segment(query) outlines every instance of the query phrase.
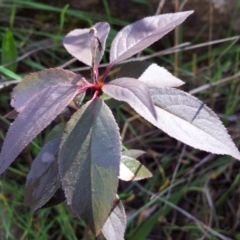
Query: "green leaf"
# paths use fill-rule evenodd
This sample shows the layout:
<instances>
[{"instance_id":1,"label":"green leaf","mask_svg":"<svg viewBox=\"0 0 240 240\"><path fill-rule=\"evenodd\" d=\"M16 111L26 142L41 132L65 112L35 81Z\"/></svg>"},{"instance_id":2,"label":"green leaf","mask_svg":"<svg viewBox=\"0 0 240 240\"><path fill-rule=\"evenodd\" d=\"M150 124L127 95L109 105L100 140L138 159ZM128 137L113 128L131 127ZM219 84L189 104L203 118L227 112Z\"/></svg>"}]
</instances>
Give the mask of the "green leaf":
<instances>
[{"instance_id":1,"label":"green leaf","mask_svg":"<svg viewBox=\"0 0 240 240\"><path fill-rule=\"evenodd\" d=\"M67 124L66 128L63 134L62 141L60 146L59 161L59 169L62 186L64 190L68 205L70 205L75 214L85 221L86 223L95 234L98 235L111 209L117 190L119 169L121 154L121 148L120 137L118 127L110 110L104 102L100 99L95 99L88 102L84 105L75 113Z\"/></svg>"},{"instance_id":2,"label":"green leaf","mask_svg":"<svg viewBox=\"0 0 240 240\"><path fill-rule=\"evenodd\" d=\"M121 159L120 172L119 178L122 180L128 181L133 180L138 181L136 180L141 180L143 179L152 177L152 173L143 165L140 162L133 158L126 156L123 155Z\"/></svg>"},{"instance_id":3,"label":"green leaf","mask_svg":"<svg viewBox=\"0 0 240 240\"><path fill-rule=\"evenodd\" d=\"M6 29L6 30L3 36L2 47L2 53L1 64L3 65L11 62L17 59L17 50L14 37L10 29ZM16 72L17 67L17 63L13 63L13 64L7 66L6 68L11 71L14 72Z\"/></svg>"},{"instance_id":4,"label":"green leaf","mask_svg":"<svg viewBox=\"0 0 240 240\"><path fill-rule=\"evenodd\" d=\"M161 217L162 216L167 216L168 213L172 210L170 206L163 206L165 207L160 207L159 210L155 211L152 215L138 226L133 232L129 234L128 239L135 240L146 240L149 234L156 224L159 224L159 220ZM176 204L180 201L183 196L185 192L184 190L174 193L173 192L169 198L169 202Z\"/></svg>"},{"instance_id":5,"label":"green leaf","mask_svg":"<svg viewBox=\"0 0 240 240\"><path fill-rule=\"evenodd\" d=\"M145 152L141 150L135 149L129 149L131 150L126 150L122 152L122 155L136 159L137 158L144 154L145 154Z\"/></svg>"}]
</instances>

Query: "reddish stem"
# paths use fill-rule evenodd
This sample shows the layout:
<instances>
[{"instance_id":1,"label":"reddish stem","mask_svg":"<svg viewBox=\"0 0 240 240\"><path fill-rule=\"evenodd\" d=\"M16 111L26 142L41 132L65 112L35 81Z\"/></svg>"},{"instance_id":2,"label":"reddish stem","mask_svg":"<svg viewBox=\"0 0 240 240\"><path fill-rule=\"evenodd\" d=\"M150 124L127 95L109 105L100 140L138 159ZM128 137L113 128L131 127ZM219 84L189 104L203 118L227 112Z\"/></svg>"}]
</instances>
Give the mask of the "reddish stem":
<instances>
[{"instance_id":1,"label":"reddish stem","mask_svg":"<svg viewBox=\"0 0 240 240\"><path fill-rule=\"evenodd\" d=\"M99 92L100 91L96 90L92 99L93 100L97 99L99 94Z\"/></svg>"},{"instance_id":2,"label":"reddish stem","mask_svg":"<svg viewBox=\"0 0 240 240\"><path fill-rule=\"evenodd\" d=\"M94 71L96 79L100 78L99 77L99 74L98 67L95 67Z\"/></svg>"},{"instance_id":3,"label":"reddish stem","mask_svg":"<svg viewBox=\"0 0 240 240\"><path fill-rule=\"evenodd\" d=\"M109 64L103 76L102 81L103 82L105 82L105 80L108 75L110 71L113 66L113 64Z\"/></svg>"},{"instance_id":4,"label":"reddish stem","mask_svg":"<svg viewBox=\"0 0 240 240\"><path fill-rule=\"evenodd\" d=\"M79 85L78 93L84 92L85 91L90 88L95 88L96 84L89 83L85 85Z\"/></svg>"}]
</instances>

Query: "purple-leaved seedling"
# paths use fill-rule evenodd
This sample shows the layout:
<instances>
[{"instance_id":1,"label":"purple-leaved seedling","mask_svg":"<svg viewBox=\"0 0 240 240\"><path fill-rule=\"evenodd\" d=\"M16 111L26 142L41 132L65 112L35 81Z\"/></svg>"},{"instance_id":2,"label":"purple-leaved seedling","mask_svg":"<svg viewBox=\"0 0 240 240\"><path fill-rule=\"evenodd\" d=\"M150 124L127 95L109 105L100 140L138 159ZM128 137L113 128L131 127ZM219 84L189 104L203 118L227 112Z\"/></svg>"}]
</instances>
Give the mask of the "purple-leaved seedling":
<instances>
[{"instance_id":1,"label":"purple-leaved seedling","mask_svg":"<svg viewBox=\"0 0 240 240\"><path fill-rule=\"evenodd\" d=\"M117 79L108 82L107 77L113 66L134 55L151 45L184 21L193 11L172 14L165 14L145 18L123 28L115 37L110 47L110 61L103 76L99 76L98 68L104 52L106 40L110 29L109 23L103 22L98 23L89 29L77 29L67 34L63 41L64 46L68 52L91 68L91 79L89 83L85 78L70 71L58 68L45 70L26 76L21 83L14 88L11 104L19 114L9 129L4 142L0 156L0 174L4 172L24 148L31 141L63 111L73 99L78 98L82 106L77 109L65 126L58 125L49 139L36 158L33 163L27 179L25 201L33 210L59 203L65 200L75 215L81 218L95 235L103 234L106 239L116 240L123 239L126 226L126 219L123 206L117 195L117 190L119 178L126 181L143 179L151 177L151 173L135 159L144 153L138 150L121 151L121 142L118 126L110 109L103 98L104 94L113 99L126 102L140 115L155 126L184 143L199 149L218 154L228 154L240 160L240 154L218 117L203 103L189 94L175 88L185 83L174 76L165 69L155 64L148 64L141 62L132 62L122 66ZM92 89L94 93L92 99L83 104L85 93L88 89ZM139 74L133 73L135 68Z\"/></svg>"}]
</instances>

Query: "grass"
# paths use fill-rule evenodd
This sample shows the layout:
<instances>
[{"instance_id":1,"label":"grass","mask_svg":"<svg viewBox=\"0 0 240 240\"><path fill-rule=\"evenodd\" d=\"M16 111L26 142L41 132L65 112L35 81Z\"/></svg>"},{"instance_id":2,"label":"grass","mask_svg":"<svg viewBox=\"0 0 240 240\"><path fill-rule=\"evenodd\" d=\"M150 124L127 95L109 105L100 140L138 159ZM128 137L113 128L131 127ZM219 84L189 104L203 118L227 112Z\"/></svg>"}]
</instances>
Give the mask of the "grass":
<instances>
[{"instance_id":1,"label":"grass","mask_svg":"<svg viewBox=\"0 0 240 240\"><path fill-rule=\"evenodd\" d=\"M185 146L155 128L139 117L125 105L115 110L116 118L121 127L124 148L141 148L148 153L140 160L152 171L153 175L151 179L138 182L119 182L119 195L125 206L128 218L128 225L125 238L130 240L181 239L240 239L239 210L240 189L239 184L239 163L227 156L217 156ZM2 141L10 122L2 117L10 110L9 104L12 85L7 86L7 80L18 80L28 73L47 68L61 66L71 58L65 51L60 42L64 34L73 28L90 26L97 21L109 21L113 27L107 47L119 28L126 25L129 21L114 17L111 13L109 1L103 0L103 12L99 14L71 9L68 5L57 7L35 1L16 0L0 3L4 13L1 17L0 38L2 40L7 26L13 34L17 48L18 66L17 70L7 68L6 62L0 66L1 80L0 115L0 135ZM239 85L240 47L238 39L228 40L232 35L231 23L228 31L228 35L223 42L218 41L210 45L211 39L206 40L205 47L201 47L201 35L206 29L206 25L193 40L192 45L181 48L178 54L178 77L187 82L183 90L190 91L218 113L236 143L239 144ZM49 128L45 132L37 137L23 152L17 160L1 178L0 185L0 239L62 239L71 240L87 238L87 229L81 221L73 217L64 204L59 205L52 208L40 210L33 214L23 203L24 199L24 184L31 162L43 145ZM169 35L161 41L162 54L148 59L167 67L173 73L175 57L174 52L166 54L173 45ZM145 0L135 1L131 2L137 7L149 8L149 12L154 11ZM156 46L143 53L142 58L156 53ZM70 69L83 69L79 63L74 62L66 67ZM182 43L181 39L184 34L184 29L180 28L178 39L178 44ZM32 17L25 17L28 12L33 12ZM88 77L89 72L83 71ZM93 235L88 238L94 239Z\"/></svg>"}]
</instances>

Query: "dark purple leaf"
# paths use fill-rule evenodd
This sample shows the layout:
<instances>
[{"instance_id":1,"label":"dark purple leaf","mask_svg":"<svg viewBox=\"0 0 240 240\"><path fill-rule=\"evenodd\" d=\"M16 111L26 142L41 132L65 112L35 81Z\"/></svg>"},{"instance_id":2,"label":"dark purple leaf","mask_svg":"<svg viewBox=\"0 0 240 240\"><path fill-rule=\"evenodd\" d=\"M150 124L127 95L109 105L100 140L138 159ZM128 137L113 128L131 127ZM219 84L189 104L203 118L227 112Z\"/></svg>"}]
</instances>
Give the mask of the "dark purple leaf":
<instances>
[{"instance_id":1,"label":"dark purple leaf","mask_svg":"<svg viewBox=\"0 0 240 240\"><path fill-rule=\"evenodd\" d=\"M110 53L110 63L115 64L124 60L143 50L175 28L176 26L181 24L189 15L193 13L193 11L187 11L185 12L171 13L167 14L163 14L156 16L147 17L125 27L119 32L113 41L111 46Z\"/></svg>"},{"instance_id":2,"label":"dark purple leaf","mask_svg":"<svg viewBox=\"0 0 240 240\"><path fill-rule=\"evenodd\" d=\"M43 90L30 102L28 103L27 107L22 110L16 119L11 125L6 136L2 149L0 156L0 175L7 168L24 148L27 144L31 141L46 127L54 120L56 116L62 112L62 111L74 97L77 94L78 90L76 86L70 86L53 86Z\"/></svg>"},{"instance_id":3,"label":"dark purple leaf","mask_svg":"<svg viewBox=\"0 0 240 240\"><path fill-rule=\"evenodd\" d=\"M66 199L63 189L61 187L59 188L58 188L54 194L41 208L41 209L46 208L52 207L57 205L65 201Z\"/></svg>"},{"instance_id":4,"label":"dark purple leaf","mask_svg":"<svg viewBox=\"0 0 240 240\"><path fill-rule=\"evenodd\" d=\"M26 107L28 103L32 101L35 96L39 94L39 92L53 86L69 86L79 84L84 84L86 83L81 76L74 73L70 71L61 69L59 67L55 69L49 69L34 73L30 74L23 78L22 82L15 87L13 91L11 104L18 112L22 111Z\"/></svg>"},{"instance_id":5,"label":"dark purple leaf","mask_svg":"<svg viewBox=\"0 0 240 240\"><path fill-rule=\"evenodd\" d=\"M152 116L156 117L156 113L149 93L148 87L144 84L140 82L135 79L129 78L121 78L112 81L102 87L103 92L115 99L126 102L138 113L145 118L145 116Z\"/></svg>"},{"instance_id":6,"label":"dark purple leaf","mask_svg":"<svg viewBox=\"0 0 240 240\"><path fill-rule=\"evenodd\" d=\"M235 158L240 160L240 154L228 133L216 114L204 104L196 98L189 94L173 88L150 88L150 93L152 97L158 117L156 121L153 117L147 119L153 124L171 136L195 148L218 154L227 154L232 156Z\"/></svg>"},{"instance_id":7,"label":"dark purple leaf","mask_svg":"<svg viewBox=\"0 0 240 240\"><path fill-rule=\"evenodd\" d=\"M88 102L84 105L75 113L67 124L62 139L59 156L59 168L62 186L64 190L68 205L70 205L75 214L85 221L92 231L97 235L102 227L110 211L117 190L119 169L121 154L121 147L118 127L110 110L104 102L100 99L95 99Z\"/></svg>"},{"instance_id":8,"label":"dark purple leaf","mask_svg":"<svg viewBox=\"0 0 240 240\"><path fill-rule=\"evenodd\" d=\"M152 173L143 165L138 161L135 159L131 157L125 156L123 155L121 159L120 171L119 178L120 179L125 181L129 181L134 180L134 181L141 180L143 179L152 177Z\"/></svg>"},{"instance_id":9,"label":"dark purple leaf","mask_svg":"<svg viewBox=\"0 0 240 240\"><path fill-rule=\"evenodd\" d=\"M126 220L125 211L123 205L119 199L117 199L110 213L101 230L104 236L107 240L124 240L124 235L126 227Z\"/></svg>"},{"instance_id":10,"label":"dark purple leaf","mask_svg":"<svg viewBox=\"0 0 240 240\"><path fill-rule=\"evenodd\" d=\"M87 65L92 66L92 35L90 32L91 28L87 28L85 29L76 29L68 33L65 37L63 41L63 44L66 49L69 53L80 61L86 64ZM95 62L98 66L100 62L104 52L106 40L108 36L108 34L110 30L110 25L106 22L100 22L91 27L96 29L98 38L101 44L102 49L101 52L99 47L97 50L97 57Z\"/></svg>"},{"instance_id":11,"label":"dark purple leaf","mask_svg":"<svg viewBox=\"0 0 240 240\"><path fill-rule=\"evenodd\" d=\"M46 144L41 150L38 155L35 159L32 164L31 169L28 175L26 184L25 201L26 205L30 206L33 212L39 208L40 208L52 198L57 190L60 186L58 170L58 166L56 157L58 152L61 139L59 136Z\"/></svg>"}]
</instances>

